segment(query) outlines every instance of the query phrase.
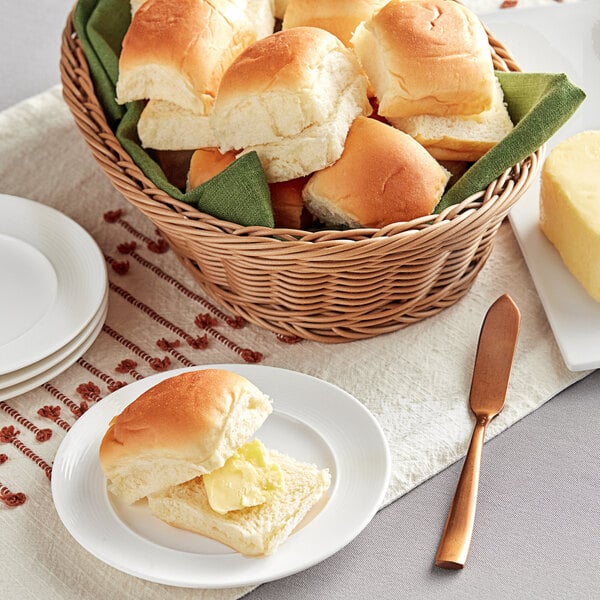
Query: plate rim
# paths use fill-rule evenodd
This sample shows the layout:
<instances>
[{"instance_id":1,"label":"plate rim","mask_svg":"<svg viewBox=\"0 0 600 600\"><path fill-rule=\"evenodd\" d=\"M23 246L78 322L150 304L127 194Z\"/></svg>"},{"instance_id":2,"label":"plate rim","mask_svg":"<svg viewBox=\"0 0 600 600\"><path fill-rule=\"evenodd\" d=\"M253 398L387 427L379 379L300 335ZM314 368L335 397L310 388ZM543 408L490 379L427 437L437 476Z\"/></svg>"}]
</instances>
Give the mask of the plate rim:
<instances>
[{"instance_id":1,"label":"plate rim","mask_svg":"<svg viewBox=\"0 0 600 600\"><path fill-rule=\"evenodd\" d=\"M297 371L265 365L219 364L200 365L172 370L150 376L114 392L90 408L72 427L59 446L54 463L57 472L52 476L52 496L56 510L67 531L86 550L107 564L121 571L145 580L172 586L200 589L219 589L261 584L288 576L311 567L340 550L355 538L369 523L381 506L391 478L391 453L381 426L373 414L356 398L338 386L317 377ZM380 484L375 490L372 486L362 491L368 499L368 509L355 517L352 525L345 528L333 544L328 541L326 548L311 552L304 560L295 560L289 566L281 565L277 558L282 552L281 548L271 557L249 558L236 553L224 555L229 567L236 557L245 561L259 561L253 563L257 568L249 573L248 568L240 569L237 579L230 569L226 576L209 578L195 573L184 578L163 577L154 573L135 571L117 563L103 552L98 552L97 541L93 547L65 516L61 487L66 482L63 471L66 466L70 478L74 476L75 467L69 459L68 446L78 430L94 418L94 411L104 405L104 420L108 419L127 404L133 401L141 392L159 381L183 372L208 368L220 368L233 370L252 380L253 374L262 372L267 377L282 377L289 376L311 380L313 385L317 385L337 394L336 402L350 402L360 419L359 423L367 428L383 462L380 466L381 476L377 475ZM126 524L113 515L114 522L130 537L159 548L159 553L192 556L191 561L208 563L210 558L205 555L195 555L156 545L128 528ZM334 519L333 509L340 500L334 492L315 521L322 522L330 512L329 520ZM290 415L288 406L278 411L277 402L286 402L281 396L274 399L274 412ZM135 394L125 404L117 402L127 389ZM332 487L339 488L339 477L347 478L342 469ZM316 431L330 445L332 441L321 431ZM310 523L299 532L311 530ZM291 537L288 542L291 548L295 545ZM292 410L292 416L304 420ZM334 446L334 455L338 463ZM316 528L311 531L316 535ZM97 436L103 435L103 430Z\"/></svg>"},{"instance_id":2,"label":"plate rim","mask_svg":"<svg viewBox=\"0 0 600 600\"><path fill-rule=\"evenodd\" d=\"M105 323L108 312L108 302L104 303L88 325L90 325L90 329L87 335L80 339L69 348L69 352L60 360L42 371L20 382L0 389L0 401L4 401L24 394L40 386L61 374L76 362L93 344L100 334Z\"/></svg>"},{"instance_id":3,"label":"plate rim","mask_svg":"<svg viewBox=\"0 0 600 600\"><path fill-rule=\"evenodd\" d=\"M18 210L31 211L44 216L45 220L52 219L52 225L60 224L61 231L77 236L77 242L85 241L85 257L95 265L93 269L82 268L83 264L78 262L84 250L80 245L73 254L74 260L71 265L80 265L78 271L88 277L77 289L90 288L90 283L96 288L89 297L89 313L81 316L78 320L68 327L69 331L60 333L44 344L43 348L32 352L30 346L35 340L35 331L39 331L40 327L47 326L60 303L56 301L33 327L18 337L2 346L3 354L13 358L4 360L0 365L0 375L5 375L33 364L52 354L74 339L99 312L108 286L108 271L102 250L89 232L75 220L57 209L41 202L10 194L0 193L0 215L3 211L4 201L21 204ZM21 237L1 228L3 234L25 241L42 253L45 258L49 260L55 271L57 267L51 256L39 249L34 240L29 237ZM26 356L21 349L18 359L13 357L15 349L24 345L28 347ZM62 250L68 252L70 248L65 240ZM16 204L11 204L11 212L15 210ZM61 293L60 284L56 294ZM68 236L61 236L63 240Z\"/></svg>"},{"instance_id":4,"label":"plate rim","mask_svg":"<svg viewBox=\"0 0 600 600\"><path fill-rule=\"evenodd\" d=\"M3 390L26 382L36 376L40 375L49 370L53 367L68 359L75 350L83 345L91 336L98 326L100 320L104 321L108 311L108 304L109 290L107 288L102 302L98 310L80 333L76 335L73 339L53 353L36 362L6 374L0 375L0 397Z\"/></svg>"}]
</instances>

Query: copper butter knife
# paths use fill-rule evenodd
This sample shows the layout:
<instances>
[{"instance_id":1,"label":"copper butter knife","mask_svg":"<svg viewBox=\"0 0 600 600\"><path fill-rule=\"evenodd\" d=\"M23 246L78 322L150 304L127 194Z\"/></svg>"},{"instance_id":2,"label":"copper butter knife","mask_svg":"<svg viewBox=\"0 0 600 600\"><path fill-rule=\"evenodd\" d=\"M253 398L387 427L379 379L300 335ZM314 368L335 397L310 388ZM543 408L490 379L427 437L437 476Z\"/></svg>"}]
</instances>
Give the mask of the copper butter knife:
<instances>
[{"instance_id":1,"label":"copper butter knife","mask_svg":"<svg viewBox=\"0 0 600 600\"><path fill-rule=\"evenodd\" d=\"M504 406L513 358L518 336L520 320L520 312L510 297L505 294L495 301L486 314L480 334L470 392L470 407L476 418L473 434L456 490L448 515L435 560L435 564L439 567L449 569L459 569L464 566L469 551L476 509L481 458L486 428L489 422L500 413Z\"/></svg>"}]
</instances>

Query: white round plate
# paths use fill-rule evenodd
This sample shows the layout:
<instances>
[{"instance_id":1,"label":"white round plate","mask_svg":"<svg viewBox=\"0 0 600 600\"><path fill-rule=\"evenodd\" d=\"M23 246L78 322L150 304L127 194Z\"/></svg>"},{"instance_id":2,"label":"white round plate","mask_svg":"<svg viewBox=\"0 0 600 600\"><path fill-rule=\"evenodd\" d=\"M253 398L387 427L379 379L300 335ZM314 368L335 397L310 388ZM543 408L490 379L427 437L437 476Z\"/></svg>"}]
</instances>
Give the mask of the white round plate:
<instances>
[{"instance_id":1,"label":"white round plate","mask_svg":"<svg viewBox=\"0 0 600 600\"><path fill-rule=\"evenodd\" d=\"M103 301L98 312L79 334L64 346L47 357L33 364L0 376L0 392L4 389L26 381L31 379L36 375L40 374L61 363L65 360L86 341L89 340L92 334L97 328L100 321L104 321L108 307L108 286Z\"/></svg>"},{"instance_id":2,"label":"white round plate","mask_svg":"<svg viewBox=\"0 0 600 600\"><path fill-rule=\"evenodd\" d=\"M35 363L55 352L73 340L98 313L107 289L107 269L102 253L93 239L80 225L62 213L41 203L0 193L0 276L3 282L3 292L0 296L0 376Z\"/></svg>"},{"instance_id":3,"label":"white round plate","mask_svg":"<svg viewBox=\"0 0 600 600\"><path fill-rule=\"evenodd\" d=\"M108 312L108 302L106 302L99 313L95 316L90 324L92 326L86 337L73 344L68 344L68 352L62 359L51 366L19 383L0 388L0 401L9 399L25 393L47 382L62 373L78 360L90 347L96 339L100 333Z\"/></svg>"},{"instance_id":4,"label":"white round plate","mask_svg":"<svg viewBox=\"0 0 600 600\"><path fill-rule=\"evenodd\" d=\"M255 585L287 576L310 567L338 551L362 531L381 505L390 478L390 454L381 427L364 406L348 393L333 385L301 373L272 367L251 365L206 365L158 374L121 388L95 405L76 422L63 440L54 460L52 479L52 493L57 512L69 532L88 551L109 565L142 579L169 585L194 588L222 588ZM272 399L274 410L255 435L269 447L330 470L333 479L324 506L310 521L295 531L270 557L252 558L246 557L219 543L194 533L173 528L152 517L144 502L126 508L107 492L106 481L98 460L99 445L111 419L146 390L162 380L184 371L205 368L221 368L234 371L249 379Z\"/></svg>"}]
</instances>

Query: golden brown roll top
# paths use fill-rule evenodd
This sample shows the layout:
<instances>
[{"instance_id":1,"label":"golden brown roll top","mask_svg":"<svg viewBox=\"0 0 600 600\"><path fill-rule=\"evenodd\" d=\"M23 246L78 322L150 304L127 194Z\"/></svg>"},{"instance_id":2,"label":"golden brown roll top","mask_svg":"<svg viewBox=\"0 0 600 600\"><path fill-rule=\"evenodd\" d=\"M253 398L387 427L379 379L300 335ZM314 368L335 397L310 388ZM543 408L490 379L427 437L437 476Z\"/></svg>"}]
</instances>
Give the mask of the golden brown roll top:
<instances>
[{"instance_id":1,"label":"golden brown roll top","mask_svg":"<svg viewBox=\"0 0 600 600\"><path fill-rule=\"evenodd\" d=\"M321 28L330 32L340 39L346 46L350 46L350 40L357 26L363 21L367 20L378 10L386 4L388 0L290 0L283 19L282 28L287 29L300 26L308 26Z\"/></svg>"},{"instance_id":2,"label":"golden brown roll top","mask_svg":"<svg viewBox=\"0 0 600 600\"><path fill-rule=\"evenodd\" d=\"M314 174L304 188L303 193L304 200L310 211L326 224L351 227L382 227L391 223L411 220L431 213L439 201L449 178L449 173L438 164L421 145L408 135L375 119L358 116L350 129L343 154L335 164Z\"/></svg>"},{"instance_id":3,"label":"golden brown roll top","mask_svg":"<svg viewBox=\"0 0 600 600\"><path fill-rule=\"evenodd\" d=\"M359 26L352 39L352 44L379 100L379 114L388 117L402 117L424 114L446 116L476 114L491 108L494 96L494 71L486 32L478 18L469 10L456 2L448 0L392 0L370 19Z\"/></svg>"},{"instance_id":4,"label":"golden brown roll top","mask_svg":"<svg viewBox=\"0 0 600 600\"><path fill-rule=\"evenodd\" d=\"M234 58L259 37L258 29L264 32L269 30L269 25L258 25L253 22L244 8L248 6L248 2L221 0L148 0L135 12L130 26L124 38L119 63L119 78L117 84L117 98L119 103L142 99L164 100L199 114L206 114L210 111L222 75Z\"/></svg>"},{"instance_id":5,"label":"golden brown roll top","mask_svg":"<svg viewBox=\"0 0 600 600\"><path fill-rule=\"evenodd\" d=\"M162 381L145 392L113 419L101 443L99 454L101 466L110 483L108 489L128 502L132 502L171 485L176 485L222 466L227 458L257 430L272 410L270 400L248 380L233 372L214 369L207 369L182 373Z\"/></svg>"},{"instance_id":6,"label":"golden brown roll top","mask_svg":"<svg viewBox=\"0 0 600 600\"><path fill-rule=\"evenodd\" d=\"M187 190L192 189L204 183L224 170L235 161L235 154L232 152L220 153L218 148L212 147L198 148L192 155L190 162L187 181Z\"/></svg>"}]
</instances>

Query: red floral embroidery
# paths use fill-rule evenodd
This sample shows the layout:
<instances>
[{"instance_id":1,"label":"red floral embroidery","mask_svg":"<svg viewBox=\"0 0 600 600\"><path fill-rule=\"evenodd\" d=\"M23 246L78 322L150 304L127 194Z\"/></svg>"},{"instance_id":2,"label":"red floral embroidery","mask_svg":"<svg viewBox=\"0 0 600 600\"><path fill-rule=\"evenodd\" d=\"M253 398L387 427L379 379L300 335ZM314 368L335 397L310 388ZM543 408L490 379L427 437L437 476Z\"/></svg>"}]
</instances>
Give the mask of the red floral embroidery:
<instances>
[{"instance_id":1,"label":"red floral embroidery","mask_svg":"<svg viewBox=\"0 0 600 600\"><path fill-rule=\"evenodd\" d=\"M130 266L129 262L127 260L121 261L114 261L114 260L109 263L113 271L119 275L124 275L128 273Z\"/></svg>"},{"instance_id":2,"label":"red floral embroidery","mask_svg":"<svg viewBox=\"0 0 600 600\"><path fill-rule=\"evenodd\" d=\"M121 217L122 215L122 211L121 209L117 209L117 210L105 212L103 216L105 221L108 223L114 223L118 221Z\"/></svg>"},{"instance_id":3,"label":"red floral embroidery","mask_svg":"<svg viewBox=\"0 0 600 600\"><path fill-rule=\"evenodd\" d=\"M224 320L231 328L236 329L240 329L244 327L247 323L247 321L242 317L237 317L227 316Z\"/></svg>"},{"instance_id":4,"label":"red floral embroidery","mask_svg":"<svg viewBox=\"0 0 600 600\"><path fill-rule=\"evenodd\" d=\"M52 431L53 430L45 428L47 429L42 429L36 432L35 436L37 441L41 443L42 442L48 441L52 436Z\"/></svg>"},{"instance_id":5,"label":"red floral embroidery","mask_svg":"<svg viewBox=\"0 0 600 600\"><path fill-rule=\"evenodd\" d=\"M209 342L206 334L193 339L191 336L187 336L186 339L188 345L194 349L203 349L207 348Z\"/></svg>"},{"instance_id":6,"label":"red floral embroidery","mask_svg":"<svg viewBox=\"0 0 600 600\"><path fill-rule=\"evenodd\" d=\"M259 352L248 349L243 349L240 353L241 357L243 358L245 362L252 363L257 363L263 361L263 354Z\"/></svg>"},{"instance_id":7,"label":"red floral embroidery","mask_svg":"<svg viewBox=\"0 0 600 600\"><path fill-rule=\"evenodd\" d=\"M5 443L10 443L19 435L20 431L16 430L14 426L10 425L11 426L5 426L0 429L0 442Z\"/></svg>"},{"instance_id":8,"label":"red floral embroidery","mask_svg":"<svg viewBox=\"0 0 600 600\"><path fill-rule=\"evenodd\" d=\"M122 243L117 246L118 251L122 254L130 254L136 250L137 244L135 241L129 241L131 242Z\"/></svg>"},{"instance_id":9,"label":"red floral embroidery","mask_svg":"<svg viewBox=\"0 0 600 600\"><path fill-rule=\"evenodd\" d=\"M131 359L124 359L115 367L115 371L119 373L128 373L137 367L137 362Z\"/></svg>"},{"instance_id":10,"label":"red floral embroidery","mask_svg":"<svg viewBox=\"0 0 600 600\"><path fill-rule=\"evenodd\" d=\"M39 409L37 412L40 416L54 420L61 416L61 408L58 406L52 406L48 405Z\"/></svg>"},{"instance_id":11,"label":"red floral embroidery","mask_svg":"<svg viewBox=\"0 0 600 600\"><path fill-rule=\"evenodd\" d=\"M90 381L79 385L76 390L82 397L86 401L92 400L93 401L99 399L100 389L97 385ZM84 410L87 410L87 406L86 406Z\"/></svg>"},{"instance_id":12,"label":"red floral embroidery","mask_svg":"<svg viewBox=\"0 0 600 600\"><path fill-rule=\"evenodd\" d=\"M218 320L214 317L207 313L197 315L194 321L197 327L201 329L205 329L213 327L218 325Z\"/></svg>"},{"instance_id":13,"label":"red floral embroidery","mask_svg":"<svg viewBox=\"0 0 600 600\"><path fill-rule=\"evenodd\" d=\"M147 242L147 247L151 252L159 254L163 254L169 250L169 243L163 238L158 239L160 240L154 241L152 240Z\"/></svg>"},{"instance_id":14,"label":"red floral embroidery","mask_svg":"<svg viewBox=\"0 0 600 600\"><path fill-rule=\"evenodd\" d=\"M168 351L174 348L178 348L181 344L180 340L169 341L164 338L162 338L157 341L157 345L160 349L164 351Z\"/></svg>"},{"instance_id":15,"label":"red floral embroidery","mask_svg":"<svg viewBox=\"0 0 600 600\"><path fill-rule=\"evenodd\" d=\"M23 493L13 493L9 492L0 494L0 499L7 507L13 508L21 505L25 503L27 499L26 495Z\"/></svg>"},{"instance_id":16,"label":"red floral embroidery","mask_svg":"<svg viewBox=\"0 0 600 600\"><path fill-rule=\"evenodd\" d=\"M0 454L0 465L5 463L8 459L8 456L5 454Z\"/></svg>"},{"instance_id":17,"label":"red floral embroidery","mask_svg":"<svg viewBox=\"0 0 600 600\"><path fill-rule=\"evenodd\" d=\"M127 383L122 381L115 381L111 383L109 383L107 387L110 392L113 392L127 385Z\"/></svg>"},{"instance_id":18,"label":"red floral embroidery","mask_svg":"<svg viewBox=\"0 0 600 600\"><path fill-rule=\"evenodd\" d=\"M161 358L163 359L157 358L153 358L149 363L152 369L156 371L163 371L168 369L171 365L171 360L167 357Z\"/></svg>"}]
</instances>

